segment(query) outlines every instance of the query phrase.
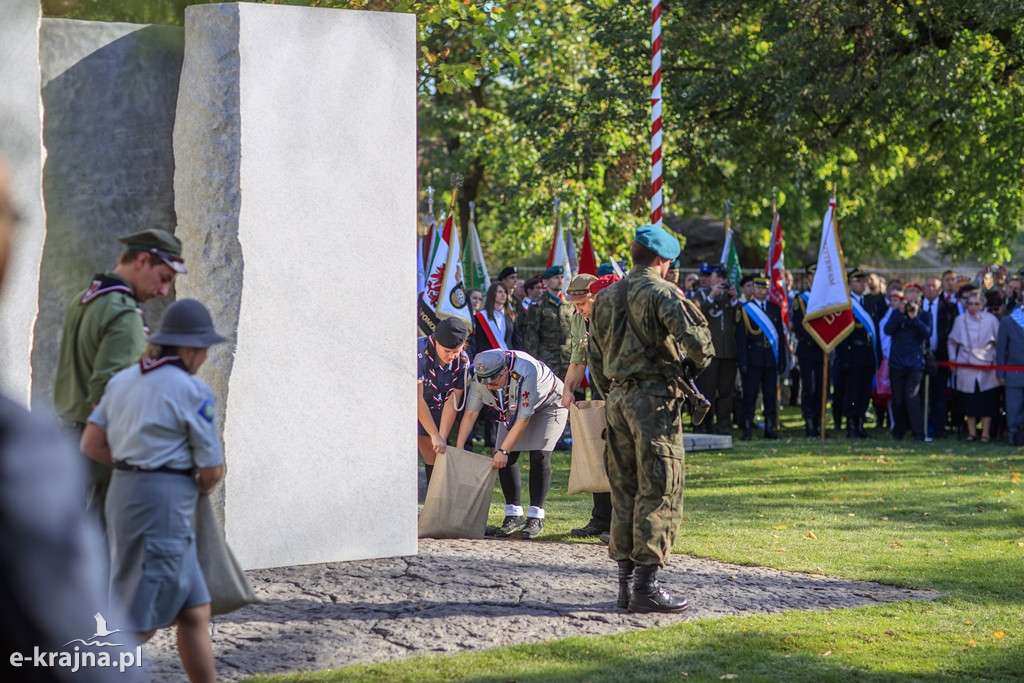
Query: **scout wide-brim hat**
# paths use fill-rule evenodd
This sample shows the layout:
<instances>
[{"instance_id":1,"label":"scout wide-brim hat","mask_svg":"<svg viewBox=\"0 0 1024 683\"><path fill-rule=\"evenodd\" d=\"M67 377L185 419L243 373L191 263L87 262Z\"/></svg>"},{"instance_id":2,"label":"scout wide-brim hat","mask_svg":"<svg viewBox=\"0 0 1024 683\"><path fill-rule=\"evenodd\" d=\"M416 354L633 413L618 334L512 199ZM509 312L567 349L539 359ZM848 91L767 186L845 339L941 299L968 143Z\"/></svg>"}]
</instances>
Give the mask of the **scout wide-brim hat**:
<instances>
[{"instance_id":1,"label":"scout wide-brim hat","mask_svg":"<svg viewBox=\"0 0 1024 683\"><path fill-rule=\"evenodd\" d=\"M215 332L211 316L203 304L193 299L181 299L170 305L166 310L161 321L159 331L147 338L148 342L165 346L180 346L198 348L205 348L228 340Z\"/></svg>"},{"instance_id":2,"label":"scout wide-brim hat","mask_svg":"<svg viewBox=\"0 0 1024 683\"><path fill-rule=\"evenodd\" d=\"M582 273L575 276L571 281L567 290L567 298L571 301L577 300L587 296L590 292L590 285L598 279L595 275Z\"/></svg>"}]
</instances>

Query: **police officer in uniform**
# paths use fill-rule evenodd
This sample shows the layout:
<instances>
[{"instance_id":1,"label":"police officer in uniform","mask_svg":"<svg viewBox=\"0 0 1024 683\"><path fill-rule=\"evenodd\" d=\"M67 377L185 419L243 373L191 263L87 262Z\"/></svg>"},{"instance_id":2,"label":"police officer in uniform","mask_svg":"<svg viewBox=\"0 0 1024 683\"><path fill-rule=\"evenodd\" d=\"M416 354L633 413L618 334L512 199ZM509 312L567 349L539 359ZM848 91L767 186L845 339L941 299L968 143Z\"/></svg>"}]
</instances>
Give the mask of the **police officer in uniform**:
<instances>
[{"instance_id":1,"label":"police officer in uniform","mask_svg":"<svg viewBox=\"0 0 1024 683\"><path fill-rule=\"evenodd\" d=\"M872 312L874 305L871 300L866 300L866 273L856 268L848 276L851 301L867 312L867 317L863 319L854 314L854 331L836 347L837 383L833 401L841 400L840 405L847 424L847 437L852 438L868 438L864 428L865 413L870 402L872 381L877 368L876 359L879 355L877 321ZM871 330L865 327L865 323L872 325Z\"/></svg>"},{"instance_id":2,"label":"police officer in uniform","mask_svg":"<svg viewBox=\"0 0 1024 683\"><path fill-rule=\"evenodd\" d=\"M797 344L796 353L801 379L801 409L805 424L805 434L809 437L819 437L823 428L821 411L823 360L823 351L808 331L803 327L802 322L806 314L810 287L813 283L817 263L810 263L804 268L808 278L808 288L795 297L792 309L792 325Z\"/></svg>"},{"instance_id":3,"label":"police officer in uniform","mask_svg":"<svg viewBox=\"0 0 1024 683\"><path fill-rule=\"evenodd\" d=\"M695 375L707 365L714 354L707 323L698 309L676 286L663 279L672 261L680 255L680 244L660 226L646 225L637 229L630 250L634 265L626 278L602 290L594 300L588 359L592 382L606 398L607 442L605 457L613 504L609 556L618 563L619 594L616 605L634 612L675 612L687 608L687 600L674 597L660 586L655 576L670 554L681 518L685 459L682 437L682 410L686 394L678 379L686 370Z\"/></svg>"},{"instance_id":4,"label":"police officer in uniform","mask_svg":"<svg viewBox=\"0 0 1024 683\"><path fill-rule=\"evenodd\" d=\"M729 434L732 421L732 414L735 397L737 366L736 321L739 307L738 292L728 281L728 270L721 264L713 266L708 288L700 290L694 298L708 322L716 355L697 381L706 397L712 402L713 408L701 425L708 433Z\"/></svg>"},{"instance_id":5,"label":"police officer in uniform","mask_svg":"<svg viewBox=\"0 0 1024 683\"><path fill-rule=\"evenodd\" d=\"M158 229L148 229L119 239L125 246L115 270L97 275L86 290L76 295L67 308L63 327L54 388L54 409L62 424L73 432L76 443L92 410L100 401L107 383L114 374L138 361L145 347L146 335L140 304L153 298L166 295L176 276L186 272L181 253L181 242L168 232ZM111 474L110 468L90 460L90 479L85 508L103 519L104 500Z\"/></svg>"},{"instance_id":6,"label":"police officer in uniform","mask_svg":"<svg viewBox=\"0 0 1024 683\"><path fill-rule=\"evenodd\" d=\"M568 411L562 405L563 382L544 364L526 353L493 349L478 353L473 361L476 381L470 387L465 412L457 438L457 446L462 449L481 409L485 405L495 409L499 415L499 429L493 453L493 466L499 469L498 476L506 502L504 522L495 532L495 536L506 537L518 531L521 538L532 539L543 533L544 507L551 480L550 456L567 423ZM530 451L530 503L525 516L521 501L521 479L517 461L521 451Z\"/></svg>"},{"instance_id":7,"label":"police officer in uniform","mask_svg":"<svg viewBox=\"0 0 1024 683\"><path fill-rule=\"evenodd\" d=\"M753 300L743 306L736 327L737 358L740 372L743 378L742 419L743 432L740 440L747 441L751 439L757 395L761 391L765 421L764 438L774 440L779 438L775 427L778 415L778 403L777 394L778 378L788 365L788 354L780 307L767 299L769 282L763 275L752 278ZM765 325L771 325L771 329L766 330ZM773 343L772 330L774 330L774 350Z\"/></svg>"},{"instance_id":8,"label":"police officer in uniform","mask_svg":"<svg viewBox=\"0 0 1024 683\"><path fill-rule=\"evenodd\" d=\"M571 318L574 309L571 304L563 300L561 292L564 281L564 269L560 264L546 269L541 276L547 288L530 306L526 313L523 329L523 349L530 355L546 364L559 379L564 379L568 370L570 354Z\"/></svg>"}]
</instances>

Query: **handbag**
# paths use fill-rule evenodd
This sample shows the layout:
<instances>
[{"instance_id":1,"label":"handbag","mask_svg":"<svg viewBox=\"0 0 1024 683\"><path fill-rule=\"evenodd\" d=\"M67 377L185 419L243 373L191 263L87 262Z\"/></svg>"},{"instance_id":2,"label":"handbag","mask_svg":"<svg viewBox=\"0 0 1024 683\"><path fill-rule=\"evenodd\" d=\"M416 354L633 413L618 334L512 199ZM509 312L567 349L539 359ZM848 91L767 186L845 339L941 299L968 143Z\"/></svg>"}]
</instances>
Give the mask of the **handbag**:
<instances>
[{"instance_id":1,"label":"handbag","mask_svg":"<svg viewBox=\"0 0 1024 683\"><path fill-rule=\"evenodd\" d=\"M209 496L199 495L193 522L196 539L196 549L198 558L207 587L211 597L211 611L213 615L226 614L249 604L262 603L261 599L256 596L247 577L228 546L214 512Z\"/></svg>"}]
</instances>

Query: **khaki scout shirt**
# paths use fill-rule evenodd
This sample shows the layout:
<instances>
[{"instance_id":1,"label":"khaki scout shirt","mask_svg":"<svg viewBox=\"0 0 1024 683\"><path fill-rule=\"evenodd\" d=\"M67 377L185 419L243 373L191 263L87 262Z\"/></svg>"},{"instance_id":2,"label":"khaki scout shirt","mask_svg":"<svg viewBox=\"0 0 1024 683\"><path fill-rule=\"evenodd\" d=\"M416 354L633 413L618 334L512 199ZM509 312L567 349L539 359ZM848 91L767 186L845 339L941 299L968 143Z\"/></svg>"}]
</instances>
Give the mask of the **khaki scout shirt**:
<instances>
[{"instance_id":1,"label":"khaki scout shirt","mask_svg":"<svg viewBox=\"0 0 1024 683\"><path fill-rule=\"evenodd\" d=\"M97 295L93 286L79 294L70 302L64 321L54 389L54 407L59 418L85 424L94 405L99 403L107 383L114 374L139 360L146 345L146 341L142 315L129 285L110 272L103 276L106 285L102 289L113 288L110 292ZM99 283L99 275L92 285Z\"/></svg>"},{"instance_id":2,"label":"khaki scout shirt","mask_svg":"<svg viewBox=\"0 0 1024 683\"><path fill-rule=\"evenodd\" d=\"M586 365L587 361L587 348L589 344L589 336L587 320L584 316L577 312L574 312L571 319L570 328L571 349L570 364L581 365Z\"/></svg>"},{"instance_id":3,"label":"khaki scout shirt","mask_svg":"<svg viewBox=\"0 0 1024 683\"><path fill-rule=\"evenodd\" d=\"M666 340L678 346L680 352L694 363L698 371L707 366L714 353L707 322L695 304L684 297L676 286L660 277L655 269L648 266L635 266L627 277L599 292L594 301L588 350L588 362L592 380L602 394L607 396L608 390L629 380L643 381L655 380L654 384L662 384L666 362L662 357L648 359L644 352L646 347L633 330L625 310L620 309L620 287L628 287L628 304L633 311L638 326L651 343L657 345ZM664 396L671 395L666 385Z\"/></svg>"}]
</instances>

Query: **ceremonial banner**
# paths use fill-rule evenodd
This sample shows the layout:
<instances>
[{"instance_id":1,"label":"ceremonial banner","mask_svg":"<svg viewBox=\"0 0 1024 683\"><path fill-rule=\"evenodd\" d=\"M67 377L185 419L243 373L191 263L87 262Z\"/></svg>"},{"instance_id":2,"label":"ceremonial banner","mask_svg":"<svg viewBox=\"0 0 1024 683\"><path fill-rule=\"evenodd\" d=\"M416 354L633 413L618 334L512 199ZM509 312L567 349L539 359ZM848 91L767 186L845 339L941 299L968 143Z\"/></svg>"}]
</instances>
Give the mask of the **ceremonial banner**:
<instances>
[{"instance_id":1,"label":"ceremonial banner","mask_svg":"<svg viewBox=\"0 0 1024 683\"><path fill-rule=\"evenodd\" d=\"M807 310L802 323L826 354L853 331L854 319L847 283L845 263L842 254L835 215L835 200L833 197L824 218L816 272L807 303Z\"/></svg>"},{"instance_id":2,"label":"ceremonial banner","mask_svg":"<svg viewBox=\"0 0 1024 683\"><path fill-rule=\"evenodd\" d=\"M549 256L546 267L549 268L554 265L562 265L565 277L563 284L563 293L567 288L571 278L571 267L566 246L565 234L562 228L560 217L556 216L556 222L554 238L549 252Z\"/></svg>"},{"instance_id":3,"label":"ceremonial banner","mask_svg":"<svg viewBox=\"0 0 1024 683\"><path fill-rule=\"evenodd\" d=\"M769 282L769 300L777 304L781 309L784 333L788 336L790 327L790 316L788 290L786 286L784 271L784 246L779 213L777 211L774 215L765 273Z\"/></svg>"},{"instance_id":4,"label":"ceremonial banner","mask_svg":"<svg viewBox=\"0 0 1024 683\"><path fill-rule=\"evenodd\" d=\"M449 317L459 317L465 321L471 331L473 328L472 315L465 289L459 237L459 232L456 228L450 230L447 257L447 262L443 271L442 283L436 305L436 315L439 320Z\"/></svg>"},{"instance_id":5,"label":"ceremonial banner","mask_svg":"<svg viewBox=\"0 0 1024 683\"><path fill-rule=\"evenodd\" d=\"M720 261L728 269L728 280L730 284L738 290L740 289L740 282L742 278L742 272L737 251L733 242L731 229L727 234Z\"/></svg>"},{"instance_id":6,"label":"ceremonial banner","mask_svg":"<svg viewBox=\"0 0 1024 683\"><path fill-rule=\"evenodd\" d=\"M480 241L473 217L473 212L471 211L466 244L463 260L466 268L466 277L465 284L467 288L477 288L486 293L491 283L484 258Z\"/></svg>"},{"instance_id":7,"label":"ceremonial banner","mask_svg":"<svg viewBox=\"0 0 1024 683\"><path fill-rule=\"evenodd\" d=\"M444 281L449 252L449 243L452 233L453 216L449 216L445 221L442 231L434 230L434 243L431 248L426 275L425 288L418 301L418 318L420 334L426 336L431 335L438 321L437 311L439 298Z\"/></svg>"},{"instance_id":8,"label":"ceremonial banner","mask_svg":"<svg viewBox=\"0 0 1024 683\"><path fill-rule=\"evenodd\" d=\"M589 224L585 226L579 257L579 268L578 273L596 275L597 271L597 265L596 256L592 245Z\"/></svg>"},{"instance_id":9,"label":"ceremonial banner","mask_svg":"<svg viewBox=\"0 0 1024 683\"><path fill-rule=\"evenodd\" d=\"M566 269L565 275L567 280L571 277L570 273L578 272L578 261L575 246L574 238L570 227L565 230L567 254L567 259L571 269Z\"/></svg>"}]
</instances>

